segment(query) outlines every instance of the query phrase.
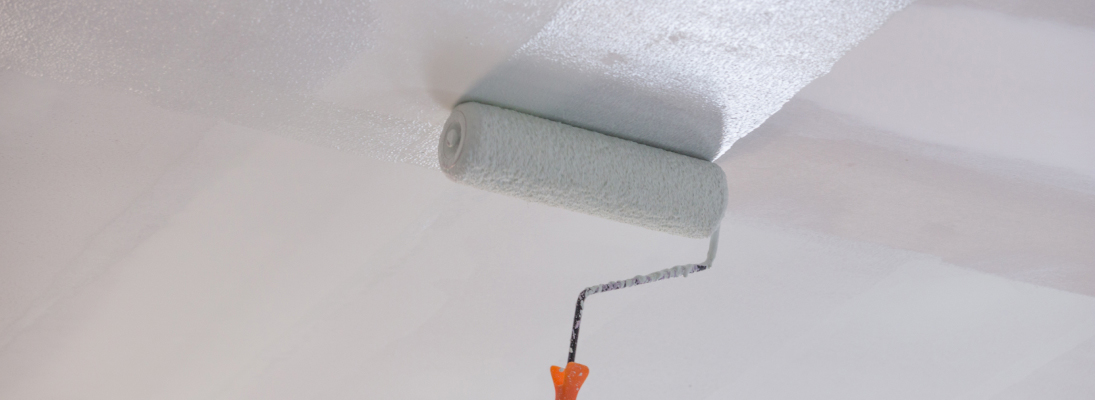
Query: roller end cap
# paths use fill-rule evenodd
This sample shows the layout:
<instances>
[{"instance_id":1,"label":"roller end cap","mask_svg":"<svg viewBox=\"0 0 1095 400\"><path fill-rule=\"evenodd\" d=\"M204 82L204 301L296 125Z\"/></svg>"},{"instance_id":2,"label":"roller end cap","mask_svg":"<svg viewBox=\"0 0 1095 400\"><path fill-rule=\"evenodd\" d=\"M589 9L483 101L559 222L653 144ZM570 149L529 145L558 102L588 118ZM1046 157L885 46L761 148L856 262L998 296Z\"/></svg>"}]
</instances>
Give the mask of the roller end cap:
<instances>
[{"instance_id":1,"label":"roller end cap","mask_svg":"<svg viewBox=\"0 0 1095 400\"><path fill-rule=\"evenodd\" d=\"M588 375L589 371L588 367L577 363L571 362L567 364L565 369L557 366L552 366L550 370L556 393L555 400L575 400L578 392Z\"/></svg>"},{"instance_id":2,"label":"roller end cap","mask_svg":"<svg viewBox=\"0 0 1095 400\"><path fill-rule=\"evenodd\" d=\"M467 137L467 122L463 113L458 110L454 110L444 126L439 142L438 152L439 156L439 163L442 169L447 171L451 169L456 165L462 154Z\"/></svg>"}]
</instances>

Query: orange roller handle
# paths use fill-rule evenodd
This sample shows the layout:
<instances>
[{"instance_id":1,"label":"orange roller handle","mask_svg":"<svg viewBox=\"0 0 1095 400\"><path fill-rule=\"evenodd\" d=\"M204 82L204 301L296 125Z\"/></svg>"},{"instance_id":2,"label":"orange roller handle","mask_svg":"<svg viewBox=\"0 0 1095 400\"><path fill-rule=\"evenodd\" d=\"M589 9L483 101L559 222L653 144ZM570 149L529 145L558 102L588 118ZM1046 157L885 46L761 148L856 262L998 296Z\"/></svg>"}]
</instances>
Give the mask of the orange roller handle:
<instances>
[{"instance_id":1,"label":"orange roller handle","mask_svg":"<svg viewBox=\"0 0 1095 400\"><path fill-rule=\"evenodd\" d=\"M566 365L565 369L557 366L552 366L550 369L552 378L556 392L555 400L575 400L578 392L588 375L589 369L584 365L573 362L571 362Z\"/></svg>"}]
</instances>

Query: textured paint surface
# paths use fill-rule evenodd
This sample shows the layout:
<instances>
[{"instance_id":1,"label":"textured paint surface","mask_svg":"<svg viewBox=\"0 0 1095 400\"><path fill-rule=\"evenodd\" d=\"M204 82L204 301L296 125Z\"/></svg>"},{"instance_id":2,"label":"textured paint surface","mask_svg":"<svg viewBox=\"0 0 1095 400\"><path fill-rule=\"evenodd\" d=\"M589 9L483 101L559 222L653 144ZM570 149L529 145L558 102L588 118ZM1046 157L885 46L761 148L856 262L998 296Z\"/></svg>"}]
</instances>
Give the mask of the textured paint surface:
<instances>
[{"instance_id":1,"label":"textured paint surface","mask_svg":"<svg viewBox=\"0 0 1095 400\"><path fill-rule=\"evenodd\" d=\"M719 157L734 141L763 122L804 85L827 71L841 55L909 1L662 1L635 3L619 1L547 1L443 3L328 1L283 2L260 0L186 3L96 0L86 2L6 0L0 6L0 65L23 74L135 93L161 107L218 119L319 144L362 153L388 160L436 167L433 144L448 111L460 97L510 107L707 160Z\"/></svg>"},{"instance_id":2,"label":"textured paint surface","mask_svg":"<svg viewBox=\"0 0 1095 400\"><path fill-rule=\"evenodd\" d=\"M396 118L372 110L343 108L316 98L313 94L348 63L375 45L377 17L369 2L312 1L289 3L262 0L185 2L96 0L84 2L52 1L13 1L0 2L0 62L8 69L29 75L137 94L159 107L226 121L336 147L362 151L380 158L430 164L420 152L409 151L424 132L434 130L427 122Z\"/></svg>"},{"instance_id":3,"label":"textured paint surface","mask_svg":"<svg viewBox=\"0 0 1095 400\"><path fill-rule=\"evenodd\" d=\"M542 31L472 89L465 98L526 111L543 117L711 161L725 152L732 143L761 124L807 83L827 72L840 56L912 0L876 1L669 1L583 0L567 4Z\"/></svg>"}]
</instances>

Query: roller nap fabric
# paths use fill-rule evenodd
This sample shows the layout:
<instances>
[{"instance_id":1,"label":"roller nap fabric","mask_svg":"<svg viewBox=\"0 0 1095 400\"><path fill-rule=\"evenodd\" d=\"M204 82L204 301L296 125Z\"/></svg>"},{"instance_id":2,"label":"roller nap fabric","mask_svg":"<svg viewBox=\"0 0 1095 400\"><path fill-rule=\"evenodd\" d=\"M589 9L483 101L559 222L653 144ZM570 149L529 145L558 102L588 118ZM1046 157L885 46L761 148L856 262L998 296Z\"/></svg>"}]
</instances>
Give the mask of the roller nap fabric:
<instances>
[{"instance_id":1,"label":"roller nap fabric","mask_svg":"<svg viewBox=\"0 0 1095 400\"><path fill-rule=\"evenodd\" d=\"M728 190L724 174L718 166L709 162L514 111L469 101L456 107L444 127L439 144L439 164L452 180L479 188L687 237L707 238L716 230L726 209Z\"/></svg>"}]
</instances>

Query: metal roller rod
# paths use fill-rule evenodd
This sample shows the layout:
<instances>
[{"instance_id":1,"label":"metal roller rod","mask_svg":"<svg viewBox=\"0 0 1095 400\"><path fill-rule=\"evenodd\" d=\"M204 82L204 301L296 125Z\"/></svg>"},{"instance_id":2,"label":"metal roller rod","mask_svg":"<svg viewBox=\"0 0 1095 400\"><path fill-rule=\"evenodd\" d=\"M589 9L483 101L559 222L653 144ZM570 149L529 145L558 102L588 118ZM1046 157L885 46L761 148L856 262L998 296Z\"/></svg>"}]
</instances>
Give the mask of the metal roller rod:
<instances>
[{"instance_id":1,"label":"metal roller rod","mask_svg":"<svg viewBox=\"0 0 1095 400\"><path fill-rule=\"evenodd\" d=\"M630 279L612 282L587 288L580 293L577 300L574 317L568 359L568 363L575 361L577 345L583 309L585 300L588 295L620 289L680 276L687 277L688 274L703 271L710 267L706 265L693 264L670 268L645 276L638 276Z\"/></svg>"},{"instance_id":2,"label":"metal roller rod","mask_svg":"<svg viewBox=\"0 0 1095 400\"><path fill-rule=\"evenodd\" d=\"M677 266L652 273L644 276L642 275L632 278L589 287L585 289L579 294L576 305L568 357L568 363L574 362L575 358L584 302L587 297L593 294L610 291L681 276L686 277L690 274L710 269L717 252L719 232L717 228L709 238L709 247L706 260L700 264L692 264Z\"/></svg>"}]
</instances>

